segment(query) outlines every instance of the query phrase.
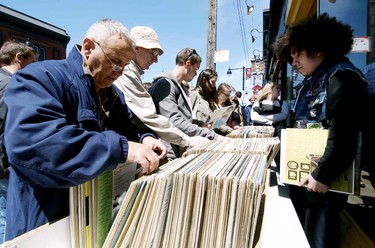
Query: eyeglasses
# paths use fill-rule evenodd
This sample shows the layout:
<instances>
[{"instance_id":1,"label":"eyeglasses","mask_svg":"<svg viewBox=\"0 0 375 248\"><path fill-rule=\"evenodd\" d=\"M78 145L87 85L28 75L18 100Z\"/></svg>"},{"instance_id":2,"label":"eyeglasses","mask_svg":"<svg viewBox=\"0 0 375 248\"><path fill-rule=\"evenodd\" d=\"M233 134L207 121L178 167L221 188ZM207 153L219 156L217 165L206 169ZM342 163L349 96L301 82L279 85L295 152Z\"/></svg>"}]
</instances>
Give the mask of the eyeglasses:
<instances>
[{"instance_id":1,"label":"eyeglasses","mask_svg":"<svg viewBox=\"0 0 375 248\"><path fill-rule=\"evenodd\" d=\"M124 70L124 66L120 66L113 62L111 59L103 49L100 44L99 42L95 41L93 42L96 43L99 47L105 56L106 58L110 63L112 67L112 70L115 72L122 72Z\"/></svg>"},{"instance_id":2,"label":"eyeglasses","mask_svg":"<svg viewBox=\"0 0 375 248\"><path fill-rule=\"evenodd\" d=\"M189 60L189 58L195 54L197 55L197 53L195 49L192 49L192 50L188 56L185 60L185 62Z\"/></svg>"},{"instance_id":3,"label":"eyeglasses","mask_svg":"<svg viewBox=\"0 0 375 248\"><path fill-rule=\"evenodd\" d=\"M220 91L222 92L219 92L226 96L226 98L229 98L230 96L230 94Z\"/></svg>"},{"instance_id":4,"label":"eyeglasses","mask_svg":"<svg viewBox=\"0 0 375 248\"><path fill-rule=\"evenodd\" d=\"M160 56L159 55L159 52L156 50L151 50L151 54L156 57Z\"/></svg>"}]
</instances>

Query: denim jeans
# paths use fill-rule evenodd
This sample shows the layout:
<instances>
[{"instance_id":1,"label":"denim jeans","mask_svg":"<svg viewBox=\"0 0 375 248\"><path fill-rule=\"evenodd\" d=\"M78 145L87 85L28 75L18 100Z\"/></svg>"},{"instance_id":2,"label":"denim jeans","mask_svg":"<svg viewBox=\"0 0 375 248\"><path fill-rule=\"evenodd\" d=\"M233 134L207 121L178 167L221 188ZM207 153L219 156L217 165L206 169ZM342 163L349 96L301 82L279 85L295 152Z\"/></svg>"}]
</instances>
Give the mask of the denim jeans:
<instances>
[{"instance_id":1,"label":"denim jeans","mask_svg":"<svg viewBox=\"0 0 375 248\"><path fill-rule=\"evenodd\" d=\"M7 193L8 183L8 179L0 179L0 244L4 243L5 230L6 222L6 215Z\"/></svg>"},{"instance_id":2,"label":"denim jeans","mask_svg":"<svg viewBox=\"0 0 375 248\"><path fill-rule=\"evenodd\" d=\"M311 248L338 248L340 241L340 215L346 204L348 197L347 195L333 192L328 192L324 194L319 193L309 192L304 187L290 186L289 189L290 197L303 227Z\"/></svg>"}]
</instances>

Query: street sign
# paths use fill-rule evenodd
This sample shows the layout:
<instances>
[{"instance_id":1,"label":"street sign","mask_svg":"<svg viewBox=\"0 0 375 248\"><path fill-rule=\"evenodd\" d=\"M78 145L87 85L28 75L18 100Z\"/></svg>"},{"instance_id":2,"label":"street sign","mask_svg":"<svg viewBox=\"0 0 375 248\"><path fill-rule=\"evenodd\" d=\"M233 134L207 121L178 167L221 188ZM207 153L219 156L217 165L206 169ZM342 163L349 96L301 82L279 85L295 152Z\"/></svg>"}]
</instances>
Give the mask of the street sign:
<instances>
[{"instance_id":1,"label":"street sign","mask_svg":"<svg viewBox=\"0 0 375 248\"><path fill-rule=\"evenodd\" d=\"M246 77L247 79L251 78L252 70L252 68L246 68Z\"/></svg>"}]
</instances>

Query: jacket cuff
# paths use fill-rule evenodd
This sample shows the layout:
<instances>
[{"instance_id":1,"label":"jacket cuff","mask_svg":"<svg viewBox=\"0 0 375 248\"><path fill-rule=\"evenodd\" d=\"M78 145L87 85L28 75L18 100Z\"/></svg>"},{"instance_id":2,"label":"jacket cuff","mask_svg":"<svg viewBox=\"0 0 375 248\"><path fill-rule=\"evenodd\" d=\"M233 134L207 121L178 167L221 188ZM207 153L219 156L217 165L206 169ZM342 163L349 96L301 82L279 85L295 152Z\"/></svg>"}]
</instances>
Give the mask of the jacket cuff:
<instances>
[{"instance_id":1,"label":"jacket cuff","mask_svg":"<svg viewBox=\"0 0 375 248\"><path fill-rule=\"evenodd\" d=\"M322 168L318 166L314 170L311 174L312 177L319 182L324 184L330 186L330 184L332 180L330 177L329 173L322 170Z\"/></svg>"},{"instance_id":2,"label":"jacket cuff","mask_svg":"<svg viewBox=\"0 0 375 248\"><path fill-rule=\"evenodd\" d=\"M122 163L126 161L127 160L128 150L128 140L123 136L121 136L120 139L121 154L120 155L120 163Z\"/></svg>"}]
</instances>

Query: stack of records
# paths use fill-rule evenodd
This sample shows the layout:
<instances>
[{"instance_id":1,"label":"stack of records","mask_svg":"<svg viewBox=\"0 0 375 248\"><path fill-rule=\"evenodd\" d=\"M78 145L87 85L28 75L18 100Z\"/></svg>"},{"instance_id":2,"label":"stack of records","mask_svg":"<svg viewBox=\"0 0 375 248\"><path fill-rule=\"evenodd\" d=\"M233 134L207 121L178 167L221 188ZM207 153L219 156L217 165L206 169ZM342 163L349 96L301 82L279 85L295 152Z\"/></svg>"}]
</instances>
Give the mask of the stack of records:
<instances>
[{"instance_id":1,"label":"stack of records","mask_svg":"<svg viewBox=\"0 0 375 248\"><path fill-rule=\"evenodd\" d=\"M91 248L102 247L110 229L115 215L119 208L119 203L131 183L137 178L138 170L136 164L128 163L124 163L117 166L116 170L107 170L96 178L83 184L70 188L70 216L72 247L87 247Z\"/></svg>"},{"instance_id":2,"label":"stack of records","mask_svg":"<svg viewBox=\"0 0 375 248\"><path fill-rule=\"evenodd\" d=\"M245 126L238 129L231 131L227 136L226 134L227 137L236 138L250 138L269 137L273 137L275 129L271 126Z\"/></svg>"},{"instance_id":3,"label":"stack of records","mask_svg":"<svg viewBox=\"0 0 375 248\"><path fill-rule=\"evenodd\" d=\"M205 153L209 151L213 152L228 153L234 153L257 154L262 154L267 155L267 164L270 165L276 154L279 150L280 146L280 140L276 137L266 137L264 138L253 138L247 139L233 138L225 140L217 140L204 143L200 145L194 147L186 151L182 156L187 156L191 154L198 154Z\"/></svg>"},{"instance_id":4,"label":"stack of records","mask_svg":"<svg viewBox=\"0 0 375 248\"><path fill-rule=\"evenodd\" d=\"M265 184L267 167L270 154L276 154L279 148L278 139L254 139L253 143L246 139L234 139L225 144L217 143L224 151L215 150L215 142L209 142L204 152L187 154L162 166L152 175L144 176L132 182L127 192L105 241L103 247L249 247L253 246L259 210ZM230 152L229 146L235 149ZM269 141L268 147L264 144Z\"/></svg>"}]
</instances>

